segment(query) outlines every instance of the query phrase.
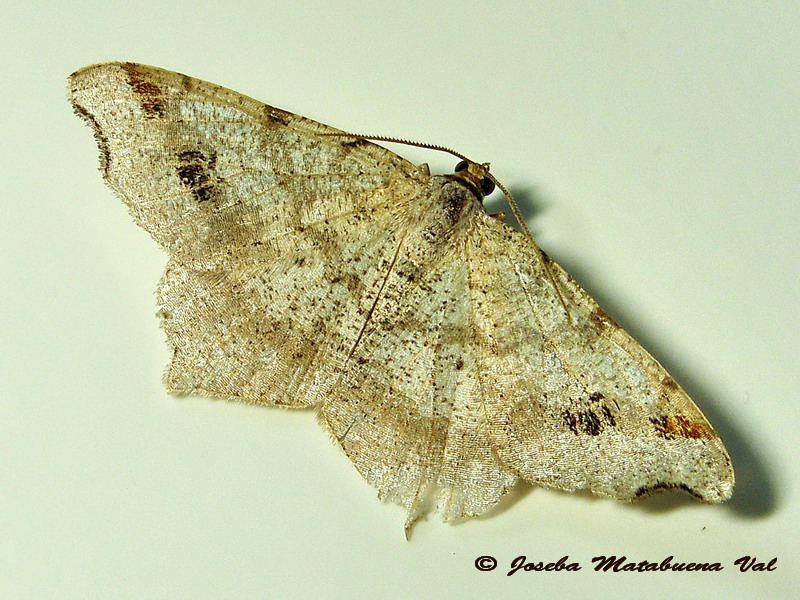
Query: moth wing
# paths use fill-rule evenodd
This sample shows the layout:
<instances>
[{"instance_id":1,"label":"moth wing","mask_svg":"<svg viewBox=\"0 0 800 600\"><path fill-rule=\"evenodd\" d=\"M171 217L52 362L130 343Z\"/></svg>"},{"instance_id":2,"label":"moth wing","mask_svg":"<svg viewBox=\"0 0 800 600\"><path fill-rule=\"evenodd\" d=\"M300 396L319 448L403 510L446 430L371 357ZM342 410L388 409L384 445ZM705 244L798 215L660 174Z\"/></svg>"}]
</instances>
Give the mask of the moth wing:
<instances>
[{"instance_id":1,"label":"moth wing","mask_svg":"<svg viewBox=\"0 0 800 600\"><path fill-rule=\"evenodd\" d=\"M92 125L101 150L101 166L105 179L129 207L134 217L171 255L158 291L160 315L174 354L165 378L168 389L259 403L304 406L317 403L336 380L341 359L355 339L393 257L417 195L425 192L429 177L392 152L363 140L324 135L339 130L264 104L218 86L169 71L130 63L107 63L80 70L68 79L74 109Z\"/></svg>"},{"instance_id":2,"label":"moth wing","mask_svg":"<svg viewBox=\"0 0 800 600\"><path fill-rule=\"evenodd\" d=\"M166 380L170 389L289 406L319 405L321 417L366 479L386 497L405 505L412 520L435 487L446 519L482 513L521 476L537 484L628 499L673 486L712 502L730 496L734 476L725 449L706 419L660 365L598 308L585 292L523 236L481 213L464 219L443 237L429 227L439 191L416 167L387 150L365 141L323 135L339 131L261 103L220 87L168 71L127 63L111 63L83 69L69 78L74 108L96 129L105 180L121 195L136 219L172 256L158 292L163 324L175 352ZM445 206L452 217L464 197L450 196Z\"/></svg>"},{"instance_id":3,"label":"moth wing","mask_svg":"<svg viewBox=\"0 0 800 600\"><path fill-rule=\"evenodd\" d=\"M596 303L563 269L551 260L527 238L499 221L484 217L470 256L477 327L480 333L482 349L479 372L486 409L489 415L494 448L505 466L532 483L570 491L583 489L627 501L663 489L681 489L707 502L719 502L731 496L734 480L730 459L719 437L694 403L652 356L607 316Z\"/></svg>"},{"instance_id":4,"label":"moth wing","mask_svg":"<svg viewBox=\"0 0 800 600\"><path fill-rule=\"evenodd\" d=\"M82 69L69 77L68 88L75 111L93 127L101 152L101 170L107 183L121 196L135 218L171 255L197 261L199 256L208 261L233 246L239 246L295 231L307 222L333 219L368 205L378 204L393 196L391 188L415 175L416 167L390 151L364 140L325 135L342 131L264 104L219 86L170 71L132 63L106 63Z\"/></svg>"},{"instance_id":5,"label":"moth wing","mask_svg":"<svg viewBox=\"0 0 800 600\"><path fill-rule=\"evenodd\" d=\"M337 383L343 366L386 275L398 244L404 216L387 209L359 223L360 212L321 224L308 225L303 235L275 237L219 265L197 268L174 258L169 263L157 290L162 323L174 353L164 381L171 391L190 392L260 404L274 404L299 407L319 404Z\"/></svg>"},{"instance_id":6,"label":"moth wing","mask_svg":"<svg viewBox=\"0 0 800 600\"><path fill-rule=\"evenodd\" d=\"M451 229L433 236L434 227L421 227L409 233L358 340L342 370L342 379L320 406L321 418L365 479L378 489L380 497L404 506L408 512L407 527L435 504L444 521L481 514L490 508L517 482L517 476L502 464L493 448L491 424L487 418L477 367L483 350L477 343L469 298L472 273L464 258L474 214ZM472 196L463 186L455 184L463 198ZM425 214L434 214L437 206L435 200Z\"/></svg>"}]
</instances>

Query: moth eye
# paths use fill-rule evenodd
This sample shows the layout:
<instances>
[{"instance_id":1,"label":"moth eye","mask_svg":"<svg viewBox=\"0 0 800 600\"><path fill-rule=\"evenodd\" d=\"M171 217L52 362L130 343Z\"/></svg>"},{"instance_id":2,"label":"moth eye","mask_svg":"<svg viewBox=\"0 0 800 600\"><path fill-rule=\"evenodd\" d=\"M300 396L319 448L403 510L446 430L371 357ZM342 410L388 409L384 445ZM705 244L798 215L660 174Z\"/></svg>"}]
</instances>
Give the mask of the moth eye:
<instances>
[{"instance_id":1,"label":"moth eye","mask_svg":"<svg viewBox=\"0 0 800 600\"><path fill-rule=\"evenodd\" d=\"M467 161L462 160L457 164L455 168L455 172L457 172L465 170L468 168L469 164Z\"/></svg>"},{"instance_id":2,"label":"moth eye","mask_svg":"<svg viewBox=\"0 0 800 600\"><path fill-rule=\"evenodd\" d=\"M495 187L494 183L491 179L487 178L483 178L481 181L481 191L485 196L490 194L494 191Z\"/></svg>"}]
</instances>

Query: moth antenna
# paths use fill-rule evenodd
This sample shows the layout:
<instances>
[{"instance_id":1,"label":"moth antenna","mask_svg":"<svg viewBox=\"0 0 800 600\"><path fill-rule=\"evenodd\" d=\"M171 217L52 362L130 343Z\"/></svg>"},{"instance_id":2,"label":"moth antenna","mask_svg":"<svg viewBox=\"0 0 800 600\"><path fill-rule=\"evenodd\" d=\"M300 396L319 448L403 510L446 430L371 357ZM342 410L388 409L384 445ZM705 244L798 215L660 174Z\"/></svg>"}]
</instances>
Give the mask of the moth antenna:
<instances>
[{"instance_id":1,"label":"moth antenna","mask_svg":"<svg viewBox=\"0 0 800 600\"><path fill-rule=\"evenodd\" d=\"M503 192L514 216L523 232L533 244L536 249L535 253L547 276L554 288L568 320L572 322L572 319L565 300L557 283L549 267L549 262L545 257L542 251L539 250L531 233L527 226L519 208L508 189L488 171L488 165L486 174L495 185L499 189Z\"/></svg>"},{"instance_id":2,"label":"moth antenna","mask_svg":"<svg viewBox=\"0 0 800 600\"><path fill-rule=\"evenodd\" d=\"M367 135L353 134L345 132L323 133L317 135L324 136L349 137L367 140L387 142L413 146L428 149L445 152L450 154L462 160L470 162L474 162L465 156L449 148L439 145L431 144L398 138L382 136Z\"/></svg>"}]
</instances>

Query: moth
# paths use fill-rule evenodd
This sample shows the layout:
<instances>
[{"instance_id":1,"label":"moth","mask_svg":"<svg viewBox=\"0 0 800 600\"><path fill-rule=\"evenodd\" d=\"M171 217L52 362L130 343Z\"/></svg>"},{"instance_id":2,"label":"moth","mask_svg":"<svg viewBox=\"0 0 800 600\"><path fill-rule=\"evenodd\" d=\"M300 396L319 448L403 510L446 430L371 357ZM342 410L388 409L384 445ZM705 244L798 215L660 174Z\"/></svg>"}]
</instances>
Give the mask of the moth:
<instances>
[{"instance_id":1,"label":"moth","mask_svg":"<svg viewBox=\"0 0 800 600\"><path fill-rule=\"evenodd\" d=\"M382 498L400 504L407 512L406 529L434 503L445 521L486 513L520 478L537 485L628 500L675 488L712 504L731 497L735 477L725 446L696 405L651 355L619 327L560 266L539 249L531 236L484 212L482 200L496 182L487 165L464 159L453 174L435 175L373 142L182 74L132 63L106 63L85 68L68 77L73 108L95 130L103 178L129 208L133 217L170 256L158 289L159 315L173 353L164 381L169 390L265 405L316 409L320 422Z\"/></svg>"}]
</instances>

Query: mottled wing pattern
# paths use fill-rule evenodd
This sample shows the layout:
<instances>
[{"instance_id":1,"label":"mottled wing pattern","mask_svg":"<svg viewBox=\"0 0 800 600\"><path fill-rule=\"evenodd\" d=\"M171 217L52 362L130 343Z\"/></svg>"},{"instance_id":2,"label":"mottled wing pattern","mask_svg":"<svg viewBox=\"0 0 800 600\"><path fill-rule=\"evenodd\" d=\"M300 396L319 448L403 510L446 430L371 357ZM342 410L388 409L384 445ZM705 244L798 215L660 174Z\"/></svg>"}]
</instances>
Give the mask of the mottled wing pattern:
<instances>
[{"instance_id":1,"label":"mottled wing pattern","mask_svg":"<svg viewBox=\"0 0 800 600\"><path fill-rule=\"evenodd\" d=\"M390 151L364 140L324 135L341 131L256 101L227 89L173 72L131 63L108 63L82 69L68 79L74 109L93 126L101 151L101 169L108 184L124 199L136 221L173 255L190 262L223 260L231 248L302 230L307 224L333 219L357 209L405 200L393 188L416 172L416 167Z\"/></svg>"},{"instance_id":2,"label":"mottled wing pattern","mask_svg":"<svg viewBox=\"0 0 800 600\"><path fill-rule=\"evenodd\" d=\"M479 375L491 425L493 444L503 464L529 482L566 490L586 490L620 499L633 499L662 489L679 488L705 501L718 502L731 496L734 478L730 460L722 442L697 407L654 358L613 322L574 280L522 235L491 218L485 218L470 255L470 270L482 350Z\"/></svg>"},{"instance_id":3,"label":"mottled wing pattern","mask_svg":"<svg viewBox=\"0 0 800 600\"><path fill-rule=\"evenodd\" d=\"M163 324L175 352L165 380L169 388L176 391L191 391L257 403L303 406L321 402L337 381L396 252L404 217L386 207L382 213L360 223L357 215L306 228L305 234L266 239L248 256L240 255L226 264L204 269L192 268L173 258L169 263L158 292Z\"/></svg>"},{"instance_id":4,"label":"mottled wing pattern","mask_svg":"<svg viewBox=\"0 0 800 600\"><path fill-rule=\"evenodd\" d=\"M229 90L176 73L129 63L110 63L84 69L70 76L69 87L75 110L93 126L101 149L102 171L107 182L122 197L137 221L170 253L170 261L159 288L160 313L175 355L165 378L168 388L254 402L301 406L318 402L336 379L394 255L401 232L410 227L408 208L416 206L414 194L423 193L428 176L390 151L365 141L320 135L338 130L260 103Z\"/></svg>"},{"instance_id":5,"label":"mottled wing pattern","mask_svg":"<svg viewBox=\"0 0 800 600\"><path fill-rule=\"evenodd\" d=\"M379 495L408 509L407 527L435 498L445 520L482 514L521 477L536 484L630 499L663 489L679 488L712 503L730 496L734 476L723 444L698 409L656 361L612 321L574 281L523 235L483 212L478 191L461 176L434 177L387 150L363 140L324 135L338 130L263 104L226 89L169 71L127 63L109 63L81 70L69 78L74 109L93 126L100 148L104 178L128 205L136 220L169 252L170 260L158 291L162 322L174 352L166 378L168 388L263 404L318 407L320 419Z\"/></svg>"},{"instance_id":6,"label":"mottled wing pattern","mask_svg":"<svg viewBox=\"0 0 800 600\"><path fill-rule=\"evenodd\" d=\"M443 186L433 190L420 220L420 227L410 230L401 247L397 259L344 370L346 375L322 405L322 416L362 475L379 490L380 496L405 506L409 512L407 526L435 500L444 521L478 515L490 508L517 481L517 476L502 465L494 449L484 394L478 378L478 369L484 349L478 344L470 295L470 266L465 260L467 245L473 242L475 218L484 212L474 195L461 184L439 178L434 179Z\"/></svg>"}]
</instances>

